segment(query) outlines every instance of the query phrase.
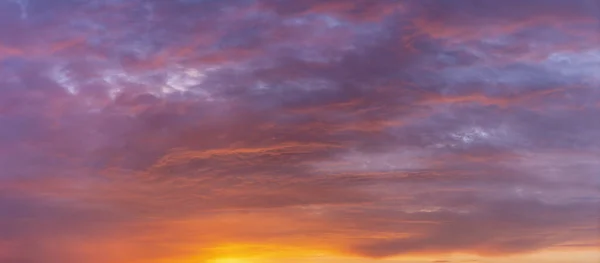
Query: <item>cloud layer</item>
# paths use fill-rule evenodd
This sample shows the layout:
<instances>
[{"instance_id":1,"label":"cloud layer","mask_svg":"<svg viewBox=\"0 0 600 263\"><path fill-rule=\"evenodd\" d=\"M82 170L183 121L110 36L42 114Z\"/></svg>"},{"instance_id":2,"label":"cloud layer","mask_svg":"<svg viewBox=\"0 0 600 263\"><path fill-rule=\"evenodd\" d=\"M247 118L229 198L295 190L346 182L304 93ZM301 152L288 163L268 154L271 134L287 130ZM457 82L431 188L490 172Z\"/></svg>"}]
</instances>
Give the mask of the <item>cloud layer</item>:
<instances>
[{"instance_id":1,"label":"cloud layer","mask_svg":"<svg viewBox=\"0 0 600 263\"><path fill-rule=\"evenodd\" d=\"M600 196L600 77L599 1L507 1L225 0L133 1L19 0L0 2L0 206L0 261L13 263L64 262L197 262L225 256L308 256L325 253L375 259L391 257L440 257L458 252L494 258L552 250L597 248Z\"/></svg>"}]
</instances>

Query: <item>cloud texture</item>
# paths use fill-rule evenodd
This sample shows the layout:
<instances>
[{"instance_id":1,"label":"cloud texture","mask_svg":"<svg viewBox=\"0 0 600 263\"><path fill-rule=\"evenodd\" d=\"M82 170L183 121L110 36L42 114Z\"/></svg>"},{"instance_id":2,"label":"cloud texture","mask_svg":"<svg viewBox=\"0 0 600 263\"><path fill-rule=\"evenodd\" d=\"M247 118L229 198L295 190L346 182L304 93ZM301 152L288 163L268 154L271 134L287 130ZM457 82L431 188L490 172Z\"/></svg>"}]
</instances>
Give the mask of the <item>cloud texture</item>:
<instances>
[{"instance_id":1,"label":"cloud texture","mask_svg":"<svg viewBox=\"0 0 600 263\"><path fill-rule=\"evenodd\" d=\"M68 262L110 263L133 262L217 262L217 258L247 257L293 262L293 258L318 255L351 256L363 261L394 257L401 261L425 257L430 262L468 262L444 258L457 253L498 260L510 256L556 250L592 251L598 247L600 192L600 37L600 2L594 0L474 1L469 0L407 1L383 0L172 0L91 1L79 0L1 0L0 9L0 261L9 263ZM597 262L598 253L581 257L581 262Z\"/></svg>"}]
</instances>

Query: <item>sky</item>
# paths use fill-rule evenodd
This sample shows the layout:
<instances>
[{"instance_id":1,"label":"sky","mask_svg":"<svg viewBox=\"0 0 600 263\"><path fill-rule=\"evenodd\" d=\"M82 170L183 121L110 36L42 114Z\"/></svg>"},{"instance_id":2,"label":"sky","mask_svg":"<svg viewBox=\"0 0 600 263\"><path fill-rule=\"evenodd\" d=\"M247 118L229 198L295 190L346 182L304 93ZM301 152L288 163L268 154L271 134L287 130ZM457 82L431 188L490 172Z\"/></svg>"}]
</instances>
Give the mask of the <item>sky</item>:
<instances>
[{"instance_id":1,"label":"sky","mask_svg":"<svg viewBox=\"0 0 600 263\"><path fill-rule=\"evenodd\" d=\"M600 263L600 11L600 0L151 0L0 0L0 263L396 263Z\"/></svg>"}]
</instances>

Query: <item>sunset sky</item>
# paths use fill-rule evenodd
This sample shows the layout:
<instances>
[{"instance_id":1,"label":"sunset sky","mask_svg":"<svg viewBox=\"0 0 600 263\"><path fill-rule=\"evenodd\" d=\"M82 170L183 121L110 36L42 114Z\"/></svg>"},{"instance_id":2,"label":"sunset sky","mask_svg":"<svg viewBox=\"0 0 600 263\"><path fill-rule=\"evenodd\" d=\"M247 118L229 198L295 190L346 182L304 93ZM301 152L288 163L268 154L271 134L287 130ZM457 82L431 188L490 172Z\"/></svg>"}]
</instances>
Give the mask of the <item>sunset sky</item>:
<instances>
[{"instance_id":1,"label":"sunset sky","mask_svg":"<svg viewBox=\"0 0 600 263\"><path fill-rule=\"evenodd\" d=\"M0 0L0 263L596 263L600 260L600 0L9 0Z\"/></svg>"}]
</instances>

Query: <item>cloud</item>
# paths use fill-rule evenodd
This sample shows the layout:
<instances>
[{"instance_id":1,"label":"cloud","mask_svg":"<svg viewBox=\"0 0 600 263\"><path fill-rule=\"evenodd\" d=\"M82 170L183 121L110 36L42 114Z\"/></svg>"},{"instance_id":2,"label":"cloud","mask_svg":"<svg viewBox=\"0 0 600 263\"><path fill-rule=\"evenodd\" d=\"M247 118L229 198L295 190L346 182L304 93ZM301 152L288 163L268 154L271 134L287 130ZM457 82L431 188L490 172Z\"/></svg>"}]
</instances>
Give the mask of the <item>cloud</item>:
<instances>
[{"instance_id":1,"label":"cloud","mask_svg":"<svg viewBox=\"0 0 600 263\"><path fill-rule=\"evenodd\" d=\"M594 243L600 182L597 178L599 148L598 91L595 5L589 1L474 2L470 1L303 1L29 1L20 6L10 1L0 2L0 77L0 258L4 262L185 262L191 258L201 261L216 256L214 250L227 244L294 247L303 252L320 251L370 258L415 255L434 258L457 252L498 257ZM23 5L28 16L20 17Z\"/></svg>"},{"instance_id":2,"label":"cloud","mask_svg":"<svg viewBox=\"0 0 600 263\"><path fill-rule=\"evenodd\" d=\"M558 205L546 204L535 201L521 200L517 202L511 201L495 201L477 207L481 210L461 213L446 211L422 211L407 215L412 219L429 219L439 223L423 230L419 233L408 233L408 237L369 241L359 244L354 248L357 253L375 257L381 257L401 254L420 253L441 253L459 250L463 247L467 247L473 252L485 255L499 255L523 252L539 249L557 241L556 238L563 238L569 232L561 233L557 232L556 226L565 226L569 224L572 229L582 224L590 224L589 219L594 216L592 204L581 204L582 208L575 208L571 205ZM571 209L577 212L566 212ZM562 218L556 214L563 214Z\"/></svg>"}]
</instances>

